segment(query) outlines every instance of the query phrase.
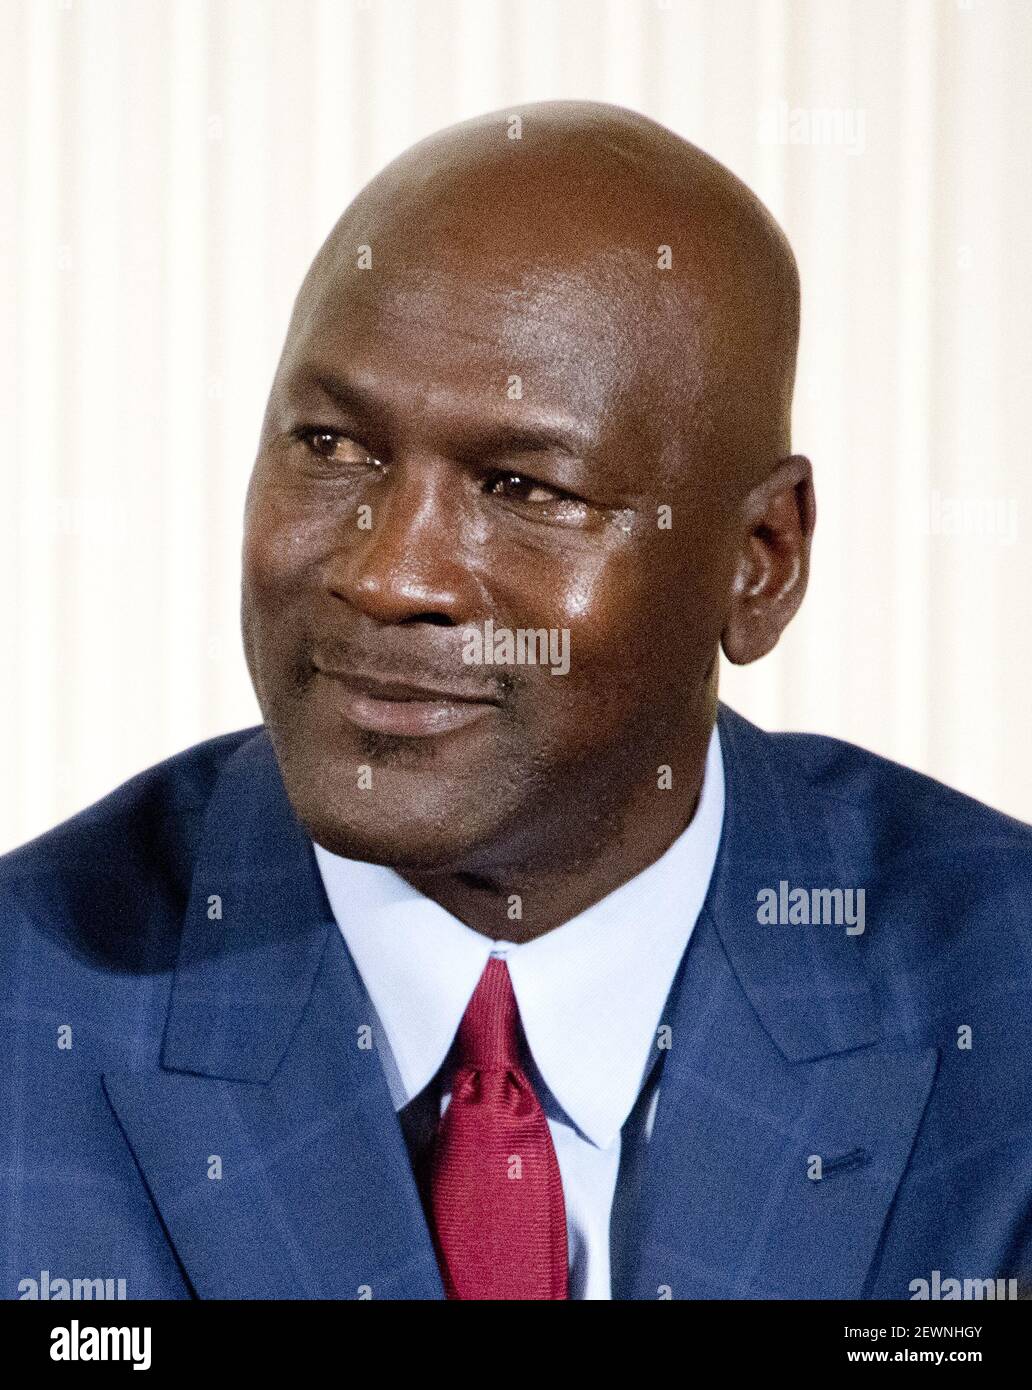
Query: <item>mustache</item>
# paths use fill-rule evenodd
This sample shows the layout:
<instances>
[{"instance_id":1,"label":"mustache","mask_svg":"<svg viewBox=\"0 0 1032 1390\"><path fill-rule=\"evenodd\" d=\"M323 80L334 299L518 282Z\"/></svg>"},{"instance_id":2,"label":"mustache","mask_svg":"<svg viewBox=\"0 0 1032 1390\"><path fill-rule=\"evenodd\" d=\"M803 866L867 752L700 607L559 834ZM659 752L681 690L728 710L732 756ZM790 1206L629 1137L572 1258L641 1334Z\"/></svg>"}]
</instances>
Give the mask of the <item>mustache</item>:
<instances>
[{"instance_id":1,"label":"mustache","mask_svg":"<svg viewBox=\"0 0 1032 1390\"><path fill-rule=\"evenodd\" d=\"M300 684L307 685L319 669L374 679L385 684L411 685L431 690L460 691L467 698L508 704L523 682L523 673L512 669L486 668L468 664L462 660L462 628L436 630L442 640L430 651L425 630L419 634L419 643L404 644L398 640L399 633L396 629L381 643L335 638L323 641L306 640L298 655L297 672Z\"/></svg>"}]
</instances>

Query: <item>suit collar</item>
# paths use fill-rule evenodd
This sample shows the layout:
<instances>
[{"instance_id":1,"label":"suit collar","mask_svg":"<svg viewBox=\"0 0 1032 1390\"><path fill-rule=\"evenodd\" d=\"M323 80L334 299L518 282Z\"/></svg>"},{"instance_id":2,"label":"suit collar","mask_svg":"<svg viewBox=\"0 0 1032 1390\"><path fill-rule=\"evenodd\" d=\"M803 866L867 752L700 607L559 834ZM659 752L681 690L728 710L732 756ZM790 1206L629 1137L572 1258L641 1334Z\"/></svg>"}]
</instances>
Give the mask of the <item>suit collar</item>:
<instances>
[{"instance_id":1,"label":"suit collar","mask_svg":"<svg viewBox=\"0 0 1032 1390\"><path fill-rule=\"evenodd\" d=\"M268 735L262 728L230 757L218 777L204 818L185 919L161 1061L168 1069L243 1081L267 1082L282 1060L310 996L319 962L325 952L332 919L315 866L311 843L290 807Z\"/></svg>"},{"instance_id":2,"label":"suit collar","mask_svg":"<svg viewBox=\"0 0 1032 1390\"><path fill-rule=\"evenodd\" d=\"M851 806L835 801L836 830L828 831L828 805L785 746L774 750L774 738L721 704L718 719L725 764L727 798L722 842L706 906L741 987L777 1049L790 1061L814 1059L874 1043L882 1036L877 1007L863 964L863 936L849 936L841 925L761 925L758 919L758 894L786 882L792 888L853 888L864 885L848 852Z\"/></svg>"}]
</instances>

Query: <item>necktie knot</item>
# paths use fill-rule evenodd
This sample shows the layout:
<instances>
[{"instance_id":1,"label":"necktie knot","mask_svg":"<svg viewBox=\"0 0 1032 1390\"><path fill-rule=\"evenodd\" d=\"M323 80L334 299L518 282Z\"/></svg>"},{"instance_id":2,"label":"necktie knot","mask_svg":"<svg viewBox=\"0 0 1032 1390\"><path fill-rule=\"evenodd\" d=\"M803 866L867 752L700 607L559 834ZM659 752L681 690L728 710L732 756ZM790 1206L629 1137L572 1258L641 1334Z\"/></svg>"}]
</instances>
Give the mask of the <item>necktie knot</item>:
<instances>
[{"instance_id":1,"label":"necktie knot","mask_svg":"<svg viewBox=\"0 0 1032 1390\"><path fill-rule=\"evenodd\" d=\"M505 959L493 956L488 962L466 1009L458 1032L458 1066L479 1070L514 1069L519 1066L517 1031L518 1010L511 980Z\"/></svg>"}]
</instances>

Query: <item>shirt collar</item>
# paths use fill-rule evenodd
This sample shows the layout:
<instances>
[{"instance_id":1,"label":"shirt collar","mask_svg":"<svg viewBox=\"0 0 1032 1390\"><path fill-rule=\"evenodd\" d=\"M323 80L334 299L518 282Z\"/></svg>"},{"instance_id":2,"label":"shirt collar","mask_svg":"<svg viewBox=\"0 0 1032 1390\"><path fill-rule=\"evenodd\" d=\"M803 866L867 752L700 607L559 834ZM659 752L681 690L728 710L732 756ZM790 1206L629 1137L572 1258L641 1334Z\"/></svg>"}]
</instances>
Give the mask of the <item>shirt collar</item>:
<instances>
[{"instance_id":1,"label":"shirt collar","mask_svg":"<svg viewBox=\"0 0 1032 1390\"><path fill-rule=\"evenodd\" d=\"M536 1066L550 1092L577 1128L598 1147L614 1141L634 1104L647 1070L666 998L709 887L723 826L725 786L719 737L715 726L709 742L702 792L691 823L662 856L642 872L558 928L528 943L494 942L471 929L406 882L394 869L338 857L315 844L315 855L331 907L382 1026L397 1069L395 1103L398 1109L425 1087L443 1064L470 998L492 952L506 957L526 1039Z\"/></svg>"}]
</instances>

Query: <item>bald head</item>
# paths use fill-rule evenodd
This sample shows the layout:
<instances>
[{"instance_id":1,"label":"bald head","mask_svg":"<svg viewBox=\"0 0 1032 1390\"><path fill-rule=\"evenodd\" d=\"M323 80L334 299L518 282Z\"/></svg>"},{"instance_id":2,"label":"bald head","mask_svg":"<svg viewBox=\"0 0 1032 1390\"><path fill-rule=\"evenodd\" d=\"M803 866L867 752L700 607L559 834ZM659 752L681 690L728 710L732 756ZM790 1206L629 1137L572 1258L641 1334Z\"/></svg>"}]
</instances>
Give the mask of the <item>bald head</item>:
<instances>
[{"instance_id":1,"label":"bald head","mask_svg":"<svg viewBox=\"0 0 1032 1390\"><path fill-rule=\"evenodd\" d=\"M789 243L770 213L739 179L700 149L644 115L604 103L545 102L488 114L446 129L414 145L377 175L344 212L317 256L298 297L286 345L302 334L314 315L334 304L344 284L372 296L387 286L396 315L450 315L457 295L470 284L513 307L504 324L514 372L533 390L534 365L561 355L579 394L640 415L639 427L663 453L663 471L710 461L736 493L755 482L789 451L791 403L799 324L799 280ZM358 246L368 246L373 274L365 280L355 273Z\"/></svg>"}]
</instances>

